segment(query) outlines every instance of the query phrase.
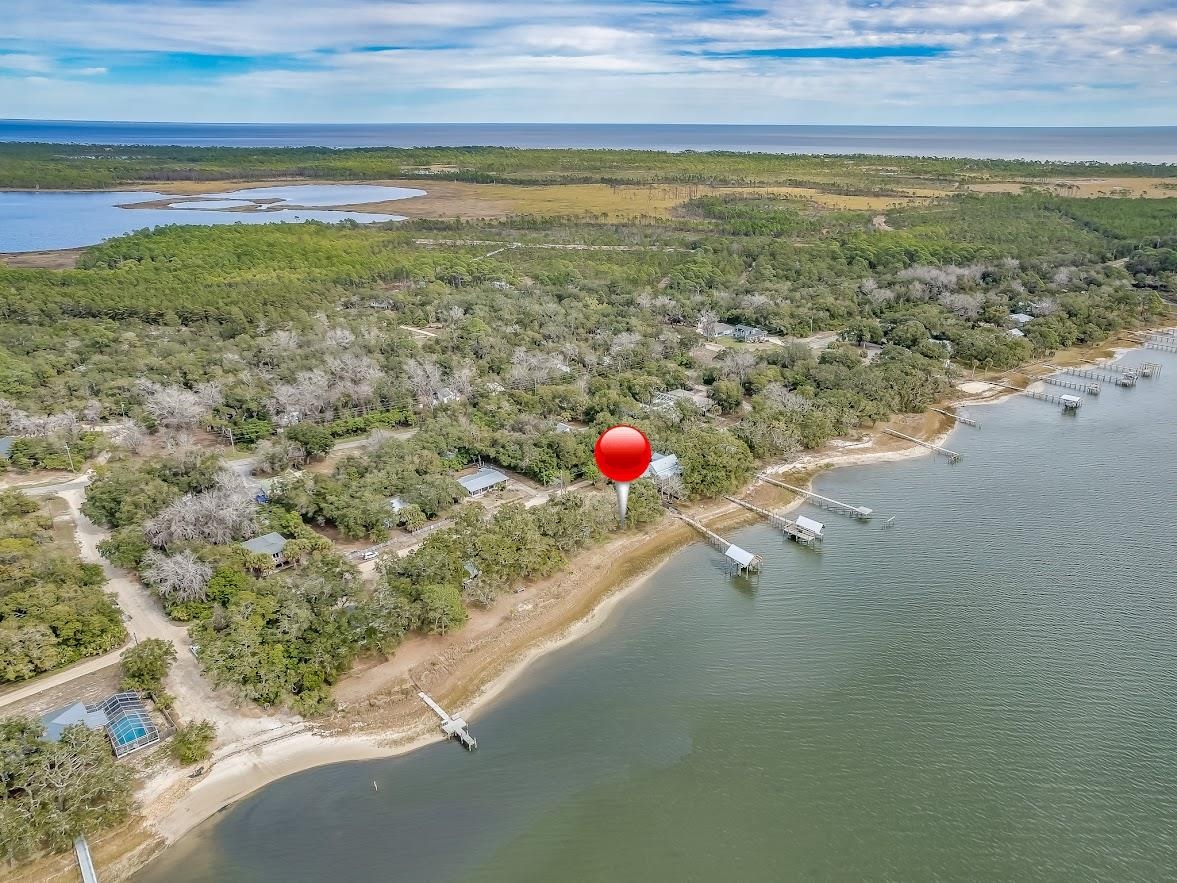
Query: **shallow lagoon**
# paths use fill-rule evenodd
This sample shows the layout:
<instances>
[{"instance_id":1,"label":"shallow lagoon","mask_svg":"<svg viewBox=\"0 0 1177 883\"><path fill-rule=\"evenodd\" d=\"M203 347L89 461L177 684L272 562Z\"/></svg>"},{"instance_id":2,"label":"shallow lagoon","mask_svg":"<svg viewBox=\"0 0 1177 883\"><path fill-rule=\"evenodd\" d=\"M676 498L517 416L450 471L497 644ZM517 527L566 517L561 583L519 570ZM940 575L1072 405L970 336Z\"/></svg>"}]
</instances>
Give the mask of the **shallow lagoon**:
<instances>
[{"instance_id":1,"label":"shallow lagoon","mask_svg":"<svg viewBox=\"0 0 1177 883\"><path fill-rule=\"evenodd\" d=\"M19 252L71 248L90 245L143 228L171 224L191 225L297 223L311 220L329 223L352 220L362 223L403 220L403 216L372 212L326 210L324 206L341 206L404 199L424 194L420 190L372 185L295 185L213 193L204 198L184 202L184 196L148 191L0 191L0 252ZM128 209L122 206L164 200L175 200L168 207ZM265 210L253 212L240 210L256 200L279 200L259 206Z\"/></svg>"}]
</instances>

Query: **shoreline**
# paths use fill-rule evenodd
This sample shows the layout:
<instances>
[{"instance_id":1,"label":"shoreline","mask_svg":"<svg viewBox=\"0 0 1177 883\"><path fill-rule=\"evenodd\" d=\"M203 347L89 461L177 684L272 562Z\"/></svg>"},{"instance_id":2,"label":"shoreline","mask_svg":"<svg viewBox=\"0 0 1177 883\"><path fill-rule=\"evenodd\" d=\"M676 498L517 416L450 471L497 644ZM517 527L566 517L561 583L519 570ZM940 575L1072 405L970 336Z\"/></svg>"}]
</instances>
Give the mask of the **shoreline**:
<instances>
[{"instance_id":1,"label":"shoreline","mask_svg":"<svg viewBox=\"0 0 1177 883\"><path fill-rule=\"evenodd\" d=\"M247 748L232 758L218 761L214 771L188 792L169 813L151 825L163 839L163 846L171 845L219 811L285 776L336 763L397 757L443 740L430 718L421 725L393 732L346 735L326 735L306 730L290 734L261 755L259 746ZM512 687L534 660L574 643L606 623L621 602L635 594L673 554L700 539L696 533L669 516L636 540L627 536L589 551L608 552L616 545L632 546L613 560L622 566L636 560L640 571L615 581L606 577L583 594L571 616L561 617L555 625L527 634L522 653L495 653L479 667L494 672L470 690L462 684L440 690L439 703L466 718L486 709ZM816 476L829 469L899 461L933 455L929 449L907 443L884 448L871 443L832 450L814 458L765 468L774 474L797 471L805 474L801 484L808 487ZM760 517L726 501L692 514L710 527L731 530L762 522ZM804 499L795 496L790 502L774 507L774 511L789 512L803 505ZM952 426L929 438L935 444L941 444L952 432ZM747 495L766 484L755 478L742 492ZM507 656L509 661L493 658Z\"/></svg>"},{"instance_id":2,"label":"shoreline","mask_svg":"<svg viewBox=\"0 0 1177 883\"><path fill-rule=\"evenodd\" d=\"M191 785L185 771L169 770L147 777L137 797L148 806L127 825L92 840L105 880L127 880L166 848L227 807L286 776L337 763L393 758L444 739L432 719L400 678L389 689L362 696L354 707L374 709L381 722L370 730L350 716L352 704L328 721L293 727L243 746L230 744L201 780ZM499 625L464 641L461 630L422 662L405 670L407 681L415 685L419 677L439 676L425 687L449 710L467 717L485 709L515 685L532 662L595 631L675 553L700 538L688 527L670 516L644 530L623 535L579 554L562 573L527 591L574 582L575 586L554 600L550 616L520 621L504 616L517 635ZM825 470L935 456L930 449L880 434L880 428L897 425L909 434L940 446L959 425L952 418L929 411L916 415L899 415L863 433L867 440L836 440L791 462L768 466L759 471L772 474L795 473L798 485L807 488ZM691 515L716 530L733 530L762 521L759 516L722 499L688 509ZM1098 346L1061 351L1050 358L1056 363L1087 359L1113 360L1142 346L1123 332ZM756 477L736 495L753 498L777 511L786 512L803 505L803 499L771 487ZM977 377L973 382L987 385L985 392L968 393L956 386L940 407L998 403L1018 394ZM57 879L42 867L57 855L14 870L12 880ZM991 377L1021 375L1035 366L1027 365ZM595 579L578 578L578 571L587 566ZM343 678L362 681L367 670ZM437 663L445 655L453 657L448 667Z\"/></svg>"},{"instance_id":3,"label":"shoreline","mask_svg":"<svg viewBox=\"0 0 1177 883\"><path fill-rule=\"evenodd\" d=\"M637 562L638 572L610 579L607 572L597 584L588 584L574 610L546 628L539 628L524 637L521 652L492 653L477 667L486 675L472 685L443 685L437 696L444 706L467 718L488 707L512 687L534 660L567 646L603 626L622 601L633 595L674 553L699 540L695 532L668 517L644 533L637 542L625 536L583 554L607 552L622 544L633 546L610 558L618 566ZM440 739L430 721L405 731L346 736L304 733L305 750L292 741L283 746L283 754L303 755L303 762L288 764L280 757L256 765L239 789L227 787L238 782L226 781L217 794L233 790L205 813L185 812L183 822L174 811L156 823L168 846L221 809L286 775L333 763L401 756ZM793 462L764 467L763 473L802 472L799 486L808 489L821 473L833 469L893 462L935 455L930 449L907 442L880 445L877 429L913 417L897 417L872 429L869 442L845 443L803 455ZM760 517L725 500L691 513L709 527L730 530L761 522ZM1066 352L1080 357L1111 353L1097 361L1114 361L1127 352L1143 348L1120 333L1097 347L1082 347ZM1002 403L1018 393L990 385L986 393L953 395L943 404L949 407ZM910 434L941 446L960 425L950 418L927 412L914 417L937 428L931 435L918 430ZM785 492L792 500L772 508L783 513L799 508L805 500ZM756 477L736 495L748 496L767 485ZM281 769L277 775L266 775L263 766ZM1024 372L1032 366L1023 366L1005 374ZM1056 361L1068 362L1061 352L1052 357Z\"/></svg>"}]
</instances>

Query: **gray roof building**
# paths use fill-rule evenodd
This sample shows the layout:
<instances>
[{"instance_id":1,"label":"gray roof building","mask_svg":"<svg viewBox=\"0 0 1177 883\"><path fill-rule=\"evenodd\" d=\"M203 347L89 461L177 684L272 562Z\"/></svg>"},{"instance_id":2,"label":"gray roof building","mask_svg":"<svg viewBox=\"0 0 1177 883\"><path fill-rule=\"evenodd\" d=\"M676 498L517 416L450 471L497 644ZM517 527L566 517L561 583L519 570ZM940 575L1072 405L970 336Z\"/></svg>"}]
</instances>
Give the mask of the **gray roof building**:
<instances>
[{"instance_id":1,"label":"gray roof building","mask_svg":"<svg viewBox=\"0 0 1177 883\"><path fill-rule=\"evenodd\" d=\"M505 484L508 480L507 476L495 469L487 467L483 467L474 474L457 478L458 483L471 495L478 495L484 493L493 487L501 484Z\"/></svg>"},{"instance_id":2,"label":"gray roof building","mask_svg":"<svg viewBox=\"0 0 1177 883\"><path fill-rule=\"evenodd\" d=\"M10 455L16 438L12 436L0 437L0 458L8 459Z\"/></svg>"},{"instance_id":3,"label":"gray roof building","mask_svg":"<svg viewBox=\"0 0 1177 883\"><path fill-rule=\"evenodd\" d=\"M681 465L676 455L654 452L645 476L657 479L663 479L673 476L681 475Z\"/></svg>"},{"instance_id":4,"label":"gray roof building","mask_svg":"<svg viewBox=\"0 0 1177 883\"><path fill-rule=\"evenodd\" d=\"M736 340L743 341L759 341L767 338L767 332L762 329L752 326L741 325L734 326L732 335Z\"/></svg>"},{"instance_id":5,"label":"gray roof building","mask_svg":"<svg viewBox=\"0 0 1177 883\"><path fill-rule=\"evenodd\" d=\"M277 532L272 532L246 541L241 544L248 550L256 554L264 554L276 557L281 555L288 540Z\"/></svg>"},{"instance_id":6,"label":"gray roof building","mask_svg":"<svg viewBox=\"0 0 1177 883\"><path fill-rule=\"evenodd\" d=\"M83 724L91 729L100 730L104 728L108 722L106 716L99 707L88 707L81 701L74 704L57 709L48 713L42 717L41 721L45 728L44 739L51 741L58 741L66 727L76 724Z\"/></svg>"},{"instance_id":7,"label":"gray roof building","mask_svg":"<svg viewBox=\"0 0 1177 883\"><path fill-rule=\"evenodd\" d=\"M1022 325L1032 321L1034 317L1025 313L1015 313L1010 315L1010 319L1018 325Z\"/></svg>"}]
</instances>

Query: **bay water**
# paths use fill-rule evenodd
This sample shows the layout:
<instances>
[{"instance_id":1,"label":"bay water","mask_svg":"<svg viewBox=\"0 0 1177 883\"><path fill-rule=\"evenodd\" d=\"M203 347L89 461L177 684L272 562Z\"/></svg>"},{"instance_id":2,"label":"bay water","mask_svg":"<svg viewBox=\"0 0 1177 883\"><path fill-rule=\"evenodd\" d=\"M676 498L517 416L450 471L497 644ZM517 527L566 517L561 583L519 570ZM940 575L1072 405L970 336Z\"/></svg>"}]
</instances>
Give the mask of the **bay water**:
<instances>
[{"instance_id":1,"label":"bay water","mask_svg":"<svg viewBox=\"0 0 1177 883\"><path fill-rule=\"evenodd\" d=\"M208 123L0 120L0 141L119 145L168 145L256 147L381 147L494 146L528 148L599 148L671 151L723 151L818 154L856 154L1120 162L1177 163L1177 127L990 127L667 124L390 123L339 124Z\"/></svg>"}]
</instances>

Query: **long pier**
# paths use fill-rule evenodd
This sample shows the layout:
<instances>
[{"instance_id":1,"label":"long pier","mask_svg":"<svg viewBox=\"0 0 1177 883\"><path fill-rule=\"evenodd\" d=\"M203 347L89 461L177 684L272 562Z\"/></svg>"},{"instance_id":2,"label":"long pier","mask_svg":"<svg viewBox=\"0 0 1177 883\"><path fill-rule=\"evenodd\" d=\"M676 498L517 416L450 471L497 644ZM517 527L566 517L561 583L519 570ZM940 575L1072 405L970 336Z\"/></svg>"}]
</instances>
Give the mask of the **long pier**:
<instances>
[{"instance_id":1,"label":"long pier","mask_svg":"<svg viewBox=\"0 0 1177 883\"><path fill-rule=\"evenodd\" d=\"M821 542L824 534L817 529L809 529L803 526L796 521L757 506L747 501L729 496L724 496L727 500L763 517L773 526L780 530L795 541L806 546L813 547Z\"/></svg>"},{"instance_id":2,"label":"long pier","mask_svg":"<svg viewBox=\"0 0 1177 883\"><path fill-rule=\"evenodd\" d=\"M460 717L452 717L446 712L429 696L424 691L418 693L419 698L437 714L441 720L440 729L449 737L455 738L469 751L477 750L477 740L469 732L468 724Z\"/></svg>"},{"instance_id":3,"label":"long pier","mask_svg":"<svg viewBox=\"0 0 1177 883\"><path fill-rule=\"evenodd\" d=\"M936 408L931 408L930 410L953 419L957 422L976 428L980 428L980 423L972 418L963 415L958 412L952 412Z\"/></svg>"},{"instance_id":4,"label":"long pier","mask_svg":"<svg viewBox=\"0 0 1177 883\"><path fill-rule=\"evenodd\" d=\"M1057 375L1048 375L1035 379L1047 384L1059 387L1076 390L1092 396L1099 396L1101 388L1099 384L1095 383L1086 383L1067 380Z\"/></svg>"},{"instance_id":5,"label":"long pier","mask_svg":"<svg viewBox=\"0 0 1177 883\"><path fill-rule=\"evenodd\" d=\"M1136 374L1122 374L1086 368L1068 367L1054 369L1071 375L1099 381L1129 388L1136 386Z\"/></svg>"},{"instance_id":6,"label":"long pier","mask_svg":"<svg viewBox=\"0 0 1177 883\"><path fill-rule=\"evenodd\" d=\"M904 434L888 428L882 428L883 432L893 436L921 446L931 450L944 457L951 463L959 462L963 455L945 448Z\"/></svg>"},{"instance_id":7,"label":"long pier","mask_svg":"<svg viewBox=\"0 0 1177 883\"><path fill-rule=\"evenodd\" d=\"M736 575L759 571L764 559L737 546L710 530L699 522L680 512L676 509L671 509L672 514L694 528L703 535L711 546L724 554L726 561L726 569L729 574Z\"/></svg>"},{"instance_id":8,"label":"long pier","mask_svg":"<svg viewBox=\"0 0 1177 883\"><path fill-rule=\"evenodd\" d=\"M804 498L809 502L828 510L862 520L869 520L874 514L872 509L864 506L856 506L819 495L805 489L782 482L762 473L758 477L770 484L790 491Z\"/></svg>"},{"instance_id":9,"label":"long pier","mask_svg":"<svg viewBox=\"0 0 1177 883\"><path fill-rule=\"evenodd\" d=\"M1154 338L1149 339L1142 344L1147 348L1168 353L1177 353L1177 338L1169 338L1162 340ZM1167 341L1173 341L1172 343Z\"/></svg>"},{"instance_id":10,"label":"long pier","mask_svg":"<svg viewBox=\"0 0 1177 883\"><path fill-rule=\"evenodd\" d=\"M1127 366L1112 362L1096 362L1092 360L1083 360L1092 365L1094 370L1111 372L1126 376L1138 377L1142 373L1140 368L1133 366Z\"/></svg>"},{"instance_id":11,"label":"long pier","mask_svg":"<svg viewBox=\"0 0 1177 883\"><path fill-rule=\"evenodd\" d=\"M996 381L990 381L994 385L1014 391L1030 398L1060 405L1066 410L1076 410L1081 406L1082 400L1075 396L1063 395L1055 395L1051 393L1034 391L1027 388L1021 388Z\"/></svg>"}]
</instances>

